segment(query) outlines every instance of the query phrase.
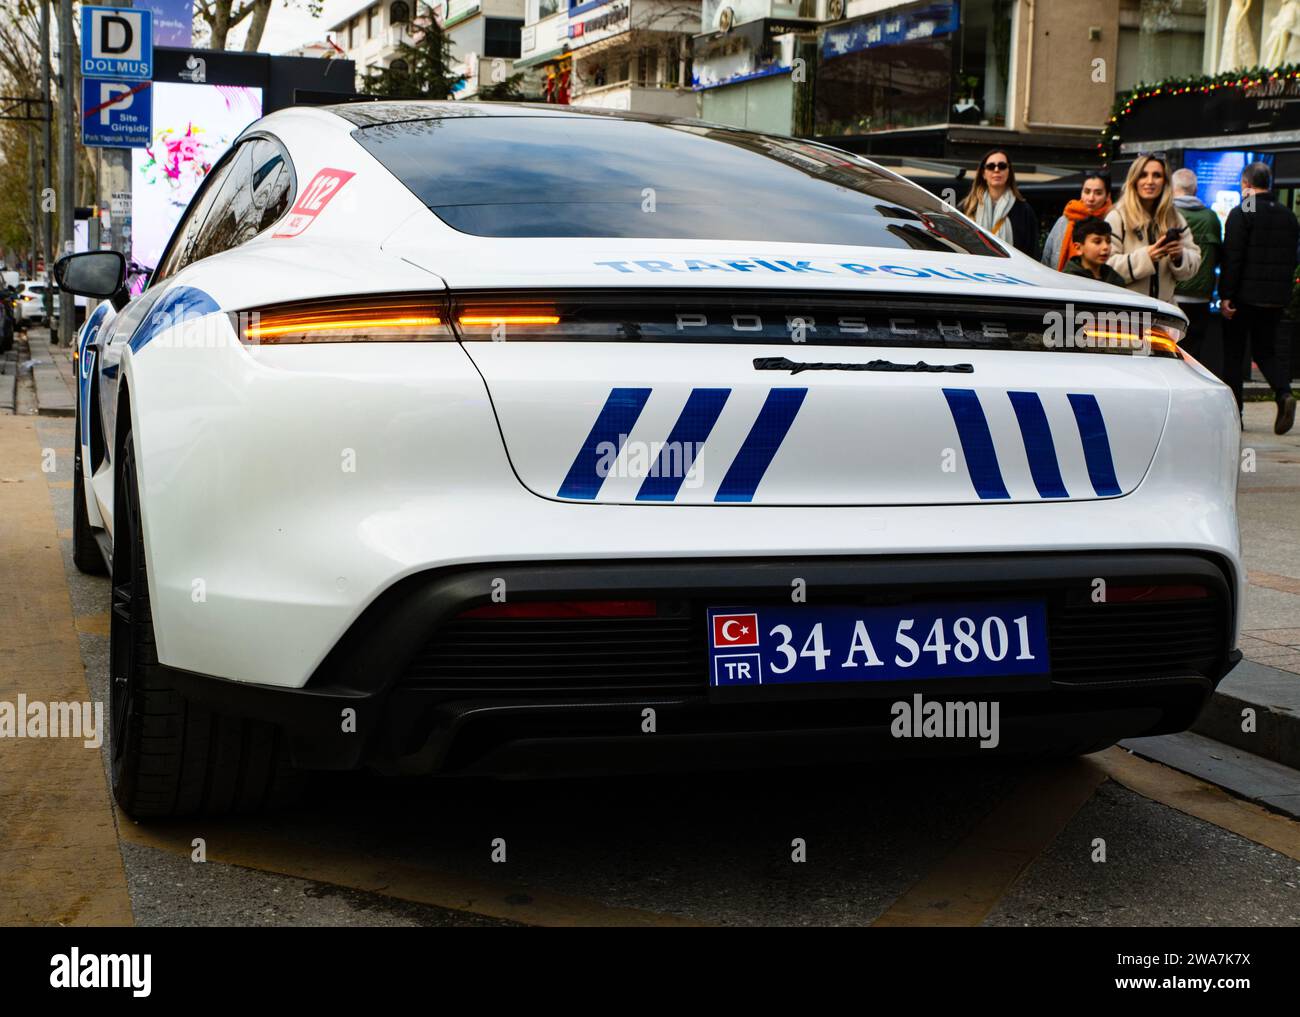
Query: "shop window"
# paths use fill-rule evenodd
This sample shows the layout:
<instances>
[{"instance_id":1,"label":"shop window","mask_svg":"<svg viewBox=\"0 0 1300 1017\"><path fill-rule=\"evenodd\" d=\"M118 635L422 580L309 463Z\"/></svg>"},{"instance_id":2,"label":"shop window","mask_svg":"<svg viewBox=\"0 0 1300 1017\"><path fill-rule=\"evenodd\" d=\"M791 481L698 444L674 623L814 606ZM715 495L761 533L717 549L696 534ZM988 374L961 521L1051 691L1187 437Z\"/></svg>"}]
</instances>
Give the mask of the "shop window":
<instances>
[{"instance_id":1,"label":"shop window","mask_svg":"<svg viewBox=\"0 0 1300 1017\"><path fill-rule=\"evenodd\" d=\"M1206 0L1123 0L1121 6L1115 86L1119 90L1127 90L1140 83L1201 74L1206 64ZM1250 33L1255 44L1259 43L1263 3L1252 4ZM1218 5L1224 15L1230 6L1225 2Z\"/></svg>"},{"instance_id":2,"label":"shop window","mask_svg":"<svg viewBox=\"0 0 1300 1017\"><path fill-rule=\"evenodd\" d=\"M856 19L826 28L815 88L815 133L826 135L848 135L959 123L1005 127L1009 102L1012 27L1016 0L950 0L900 7L896 13Z\"/></svg>"},{"instance_id":3,"label":"shop window","mask_svg":"<svg viewBox=\"0 0 1300 1017\"><path fill-rule=\"evenodd\" d=\"M900 43L870 48L823 60L818 66L815 93L817 135L853 135L885 130L947 123L953 60L950 39Z\"/></svg>"},{"instance_id":4,"label":"shop window","mask_svg":"<svg viewBox=\"0 0 1300 1017\"><path fill-rule=\"evenodd\" d=\"M485 37L483 55L489 57L498 57L518 60L521 52L521 30L524 23L522 19L514 19L489 17L485 19Z\"/></svg>"},{"instance_id":5,"label":"shop window","mask_svg":"<svg viewBox=\"0 0 1300 1017\"><path fill-rule=\"evenodd\" d=\"M962 20L954 50L955 66L949 122L995 126L1006 126L1011 55L1011 30L1014 11L1012 0L967 0L962 5Z\"/></svg>"}]
</instances>

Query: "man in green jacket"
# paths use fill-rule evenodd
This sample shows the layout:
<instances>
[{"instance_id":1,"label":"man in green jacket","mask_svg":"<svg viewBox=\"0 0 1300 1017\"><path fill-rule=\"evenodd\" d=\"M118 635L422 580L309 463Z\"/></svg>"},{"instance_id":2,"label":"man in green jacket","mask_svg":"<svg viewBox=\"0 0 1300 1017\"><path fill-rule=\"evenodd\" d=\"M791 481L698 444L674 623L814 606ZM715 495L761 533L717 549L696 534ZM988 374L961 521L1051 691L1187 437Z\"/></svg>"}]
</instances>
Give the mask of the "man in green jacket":
<instances>
[{"instance_id":1,"label":"man in green jacket","mask_svg":"<svg viewBox=\"0 0 1300 1017\"><path fill-rule=\"evenodd\" d=\"M1177 284L1174 297L1181 310L1188 316L1189 329L1180 346L1198 360L1202 360L1210 317L1210 303L1215 289L1215 273L1222 241L1221 225L1217 214L1207 207L1196 197L1197 177L1191 169L1183 168L1172 173L1174 205L1183 216L1202 255L1201 267L1194 276Z\"/></svg>"}]
</instances>

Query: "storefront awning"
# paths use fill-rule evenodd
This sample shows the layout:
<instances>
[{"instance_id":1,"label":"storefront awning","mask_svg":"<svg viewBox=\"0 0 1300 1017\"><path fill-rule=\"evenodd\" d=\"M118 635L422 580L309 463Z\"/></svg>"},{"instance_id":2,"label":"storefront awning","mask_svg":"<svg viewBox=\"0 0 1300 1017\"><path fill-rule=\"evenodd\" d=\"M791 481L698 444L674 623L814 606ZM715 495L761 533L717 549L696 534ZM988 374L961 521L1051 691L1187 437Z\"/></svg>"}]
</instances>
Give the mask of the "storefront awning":
<instances>
[{"instance_id":1,"label":"storefront awning","mask_svg":"<svg viewBox=\"0 0 1300 1017\"><path fill-rule=\"evenodd\" d=\"M514 68L528 68L559 59L568 54L568 46L566 44L557 48L522 59L514 61Z\"/></svg>"}]
</instances>

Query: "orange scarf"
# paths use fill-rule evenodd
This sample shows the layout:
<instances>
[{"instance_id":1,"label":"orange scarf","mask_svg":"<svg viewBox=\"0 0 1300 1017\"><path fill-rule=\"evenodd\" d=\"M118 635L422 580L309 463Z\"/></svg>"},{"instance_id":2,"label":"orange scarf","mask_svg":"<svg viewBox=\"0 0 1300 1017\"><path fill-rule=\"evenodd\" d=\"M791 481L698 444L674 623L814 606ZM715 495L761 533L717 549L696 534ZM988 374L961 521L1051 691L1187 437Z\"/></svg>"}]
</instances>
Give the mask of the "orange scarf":
<instances>
[{"instance_id":1,"label":"orange scarf","mask_svg":"<svg viewBox=\"0 0 1300 1017\"><path fill-rule=\"evenodd\" d=\"M1069 260L1072 243L1073 225L1090 217L1104 218L1112 208L1112 204L1109 199L1101 209L1094 212L1089 210L1080 199L1072 199L1066 205L1063 213L1069 224L1065 235L1062 239L1058 256L1057 270L1062 271Z\"/></svg>"}]
</instances>

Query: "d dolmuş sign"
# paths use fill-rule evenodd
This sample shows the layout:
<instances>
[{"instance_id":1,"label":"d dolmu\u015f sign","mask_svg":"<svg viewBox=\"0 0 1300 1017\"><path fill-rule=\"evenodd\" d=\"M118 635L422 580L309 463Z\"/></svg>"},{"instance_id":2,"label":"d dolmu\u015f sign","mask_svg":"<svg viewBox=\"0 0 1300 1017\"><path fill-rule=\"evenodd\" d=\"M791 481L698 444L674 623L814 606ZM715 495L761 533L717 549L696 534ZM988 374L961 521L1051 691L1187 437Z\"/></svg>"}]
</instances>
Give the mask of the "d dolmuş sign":
<instances>
[{"instance_id":1,"label":"d dolmu\u015f sign","mask_svg":"<svg viewBox=\"0 0 1300 1017\"><path fill-rule=\"evenodd\" d=\"M83 78L103 78L121 80L149 80L152 76L152 13L147 10L88 6L81 9L82 48L81 71Z\"/></svg>"}]
</instances>

